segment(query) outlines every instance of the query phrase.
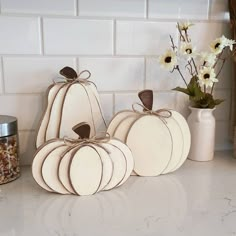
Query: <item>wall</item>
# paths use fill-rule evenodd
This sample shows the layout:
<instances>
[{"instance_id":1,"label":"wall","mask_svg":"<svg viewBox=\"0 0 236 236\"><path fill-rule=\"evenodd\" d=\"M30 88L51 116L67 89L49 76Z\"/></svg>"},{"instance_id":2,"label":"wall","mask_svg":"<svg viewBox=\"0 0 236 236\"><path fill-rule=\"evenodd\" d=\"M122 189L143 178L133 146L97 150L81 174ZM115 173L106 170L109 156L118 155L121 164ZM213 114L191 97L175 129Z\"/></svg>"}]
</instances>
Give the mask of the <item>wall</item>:
<instances>
[{"instance_id":1,"label":"wall","mask_svg":"<svg viewBox=\"0 0 236 236\"><path fill-rule=\"evenodd\" d=\"M176 39L177 34L176 21L188 19L197 24L192 31L192 37L199 49L206 48L211 40L224 34L229 35L227 5L225 0L132 0L128 1L116 0L40 0L0 0L0 7L0 90L0 113L17 116L19 123L21 150L21 164L30 164L34 151L35 132L44 107L44 92L53 79L58 77L58 71L65 65L71 66L78 70L89 69L92 74L92 80L97 84L101 97L101 101L107 122L109 121L114 113L124 108L131 108L131 104L137 100L137 91L146 88L152 88L155 92L155 108L167 107L176 109L187 115L187 97L170 90L181 82L178 76L160 69L156 57L169 46L169 33ZM222 81L217 86L216 94L227 100L216 110L217 123L217 132L216 149L223 149L231 148L228 136L230 105L230 93L231 65L227 62L221 77Z\"/></svg>"}]
</instances>

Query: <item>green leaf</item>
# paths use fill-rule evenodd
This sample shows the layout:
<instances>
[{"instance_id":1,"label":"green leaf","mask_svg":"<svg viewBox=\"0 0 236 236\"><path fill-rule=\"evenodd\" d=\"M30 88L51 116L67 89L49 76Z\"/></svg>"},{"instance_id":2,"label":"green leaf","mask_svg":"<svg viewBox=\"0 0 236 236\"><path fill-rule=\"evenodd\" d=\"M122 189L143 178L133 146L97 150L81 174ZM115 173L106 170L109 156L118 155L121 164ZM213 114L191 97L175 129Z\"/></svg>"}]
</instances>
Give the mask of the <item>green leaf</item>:
<instances>
[{"instance_id":1,"label":"green leaf","mask_svg":"<svg viewBox=\"0 0 236 236\"><path fill-rule=\"evenodd\" d=\"M189 90L185 88L177 87L171 90L178 91L184 93L188 95L190 95Z\"/></svg>"},{"instance_id":2,"label":"green leaf","mask_svg":"<svg viewBox=\"0 0 236 236\"><path fill-rule=\"evenodd\" d=\"M222 103L223 102L225 101L222 99L215 99L214 101L215 105L218 105Z\"/></svg>"},{"instance_id":3,"label":"green leaf","mask_svg":"<svg viewBox=\"0 0 236 236\"><path fill-rule=\"evenodd\" d=\"M195 76L194 75L189 83L187 88L189 92L191 97L194 97L195 100L200 100L204 95L204 93L202 92L200 87L197 81L197 77Z\"/></svg>"}]
</instances>

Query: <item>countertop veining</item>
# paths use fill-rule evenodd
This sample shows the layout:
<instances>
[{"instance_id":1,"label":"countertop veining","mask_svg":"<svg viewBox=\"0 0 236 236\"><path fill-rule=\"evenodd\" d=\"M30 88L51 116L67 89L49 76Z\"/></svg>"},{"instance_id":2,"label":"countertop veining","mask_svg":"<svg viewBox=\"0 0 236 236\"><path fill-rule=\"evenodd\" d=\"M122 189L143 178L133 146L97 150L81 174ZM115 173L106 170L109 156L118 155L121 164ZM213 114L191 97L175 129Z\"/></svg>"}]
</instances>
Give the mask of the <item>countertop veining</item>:
<instances>
[{"instance_id":1,"label":"countertop veining","mask_svg":"<svg viewBox=\"0 0 236 236\"><path fill-rule=\"evenodd\" d=\"M132 177L122 186L113 190L96 194L92 196L81 197L69 195L60 195L47 192L40 188L34 181L29 167L22 167L22 176L15 181L4 185L0 185L0 236L52 236L88 236L93 235L102 236L106 235L117 236L147 236L173 236L184 235L189 236L210 235L219 236L236 235L236 160L232 158L232 152L217 152L214 161L201 163L187 160L181 168L174 173L157 177Z\"/></svg>"}]
</instances>

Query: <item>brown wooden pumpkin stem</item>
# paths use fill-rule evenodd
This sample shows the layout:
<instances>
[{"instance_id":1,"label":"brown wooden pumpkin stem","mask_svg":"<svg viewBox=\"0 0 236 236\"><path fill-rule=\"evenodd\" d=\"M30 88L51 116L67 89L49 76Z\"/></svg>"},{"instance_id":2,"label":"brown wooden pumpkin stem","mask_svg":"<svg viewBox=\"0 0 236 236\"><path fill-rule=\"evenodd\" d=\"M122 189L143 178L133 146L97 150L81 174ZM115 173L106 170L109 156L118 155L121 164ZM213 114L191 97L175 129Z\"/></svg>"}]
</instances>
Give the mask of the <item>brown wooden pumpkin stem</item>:
<instances>
[{"instance_id":1,"label":"brown wooden pumpkin stem","mask_svg":"<svg viewBox=\"0 0 236 236\"><path fill-rule=\"evenodd\" d=\"M73 68L67 66L65 67L62 69L61 69L59 73L65 77L70 80L75 80L78 76L76 72Z\"/></svg>"},{"instance_id":2,"label":"brown wooden pumpkin stem","mask_svg":"<svg viewBox=\"0 0 236 236\"><path fill-rule=\"evenodd\" d=\"M89 124L85 122L81 122L83 123L80 123L74 126L72 129L76 134L78 134L81 139L88 139L90 135L90 131L91 129Z\"/></svg>"},{"instance_id":3,"label":"brown wooden pumpkin stem","mask_svg":"<svg viewBox=\"0 0 236 236\"><path fill-rule=\"evenodd\" d=\"M148 110L152 110L153 104L153 91L151 90L143 90L139 92L138 95L142 103L147 109L144 109L144 111L148 109Z\"/></svg>"}]
</instances>

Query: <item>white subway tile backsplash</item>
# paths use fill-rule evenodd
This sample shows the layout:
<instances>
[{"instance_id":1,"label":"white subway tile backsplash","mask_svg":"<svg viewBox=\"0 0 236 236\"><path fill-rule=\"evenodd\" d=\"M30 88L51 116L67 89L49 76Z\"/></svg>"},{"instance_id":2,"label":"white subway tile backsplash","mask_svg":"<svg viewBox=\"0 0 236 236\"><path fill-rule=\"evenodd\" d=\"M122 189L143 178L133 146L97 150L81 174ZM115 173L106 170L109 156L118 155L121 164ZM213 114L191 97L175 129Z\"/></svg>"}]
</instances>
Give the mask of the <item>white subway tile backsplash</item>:
<instances>
[{"instance_id":1,"label":"white subway tile backsplash","mask_svg":"<svg viewBox=\"0 0 236 236\"><path fill-rule=\"evenodd\" d=\"M218 78L219 82L217 82L215 87L218 88L231 88L232 86L233 69L233 64L232 60L227 60L224 65L222 70ZM216 70L216 74L218 71L219 70Z\"/></svg>"},{"instance_id":2,"label":"white subway tile backsplash","mask_svg":"<svg viewBox=\"0 0 236 236\"><path fill-rule=\"evenodd\" d=\"M1 96L0 97L0 114L9 115L10 115L14 116L18 118L18 126L20 130L33 130L37 128L42 114L42 100L41 96L37 95L3 95Z\"/></svg>"},{"instance_id":3,"label":"white subway tile backsplash","mask_svg":"<svg viewBox=\"0 0 236 236\"><path fill-rule=\"evenodd\" d=\"M36 132L32 131L19 131L19 138L20 156L20 164L23 165L31 165L32 163L34 154L36 150L35 146Z\"/></svg>"},{"instance_id":4,"label":"white subway tile backsplash","mask_svg":"<svg viewBox=\"0 0 236 236\"><path fill-rule=\"evenodd\" d=\"M232 149L232 142L230 138L230 123L225 121L219 121L217 122L216 123L216 132L215 149L218 150L223 150Z\"/></svg>"},{"instance_id":5,"label":"white subway tile backsplash","mask_svg":"<svg viewBox=\"0 0 236 236\"><path fill-rule=\"evenodd\" d=\"M3 92L3 84L2 71L2 67L0 64L0 94L4 93Z\"/></svg>"},{"instance_id":6,"label":"white subway tile backsplash","mask_svg":"<svg viewBox=\"0 0 236 236\"><path fill-rule=\"evenodd\" d=\"M231 37L230 32L230 26L228 23L218 22L199 22L192 26L189 31L189 34L192 40L193 45L196 46L198 52L204 50L209 51L209 47L211 42L217 38L221 37L223 35L230 38Z\"/></svg>"},{"instance_id":7,"label":"white subway tile backsplash","mask_svg":"<svg viewBox=\"0 0 236 236\"><path fill-rule=\"evenodd\" d=\"M65 66L69 66L75 68L75 59L62 57L58 58L32 57L4 57L3 60L4 75L5 83L5 89L6 93L39 93L44 92L47 88L53 81L54 78L61 77L58 72Z\"/></svg>"},{"instance_id":8,"label":"white subway tile backsplash","mask_svg":"<svg viewBox=\"0 0 236 236\"><path fill-rule=\"evenodd\" d=\"M208 18L209 0L197 0L199 1L191 0L167 0L169 1L161 0L149 0L149 9L148 7L149 13L149 18L168 19L186 19L197 20L202 19L200 20L205 20Z\"/></svg>"},{"instance_id":9,"label":"white subway tile backsplash","mask_svg":"<svg viewBox=\"0 0 236 236\"><path fill-rule=\"evenodd\" d=\"M39 19L35 17L20 17L0 16L0 54L40 54L41 47L40 44L40 30Z\"/></svg>"},{"instance_id":10,"label":"white subway tile backsplash","mask_svg":"<svg viewBox=\"0 0 236 236\"><path fill-rule=\"evenodd\" d=\"M174 109L175 111L176 105L176 92L172 92L173 91L169 92L156 92L154 93L153 110L161 109L163 108L170 109Z\"/></svg>"},{"instance_id":11,"label":"white subway tile backsplash","mask_svg":"<svg viewBox=\"0 0 236 236\"><path fill-rule=\"evenodd\" d=\"M219 90L215 90L214 94L214 98L217 99L223 99L224 101L224 102L217 106L216 105L216 110L214 112L216 119L222 121L229 121L230 117L231 99L231 89L217 89Z\"/></svg>"},{"instance_id":12,"label":"white subway tile backsplash","mask_svg":"<svg viewBox=\"0 0 236 236\"><path fill-rule=\"evenodd\" d=\"M144 74L144 58L80 58L79 61L80 70L88 69L92 73L91 80L95 82L97 86L99 91L108 91L131 90L138 90L143 88Z\"/></svg>"},{"instance_id":13,"label":"white subway tile backsplash","mask_svg":"<svg viewBox=\"0 0 236 236\"><path fill-rule=\"evenodd\" d=\"M79 15L84 16L93 16L120 17L144 17L145 15L145 0L119 1L121 0L79 0Z\"/></svg>"},{"instance_id":14,"label":"white subway tile backsplash","mask_svg":"<svg viewBox=\"0 0 236 236\"><path fill-rule=\"evenodd\" d=\"M20 0L22 1L14 0L1 0L1 11L4 13L15 13L37 14L41 14L62 15L75 15L76 11L76 3L75 5L76 0L49 0L51 1L45 0L39 0L41 1L33 0Z\"/></svg>"},{"instance_id":15,"label":"white subway tile backsplash","mask_svg":"<svg viewBox=\"0 0 236 236\"><path fill-rule=\"evenodd\" d=\"M112 118L113 114L113 94L100 94L100 100L102 109L104 116L104 118L106 122L107 125Z\"/></svg>"},{"instance_id":16,"label":"white subway tile backsplash","mask_svg":"<svg viewBox=\"0 0 236 236\"><path fill-rule=\"evenodd\" d=\"M116 93L115 96L115 113L116 113L122 110L132 110L132 104L136 103L140 103L140 101L137 93L121 93L123 94Z\"/></svg>"},{"instance_id":17,"label":"white subway tile backsplash","mask_svg":"<svg viewBox=\"0 0 236 236\"><path fill-rule=\"evenodd\" d=\"M219 20L229 20L229 14L228 1L222 0L211 0L210 9L210 19Z\"/></svg>"},{"instance_id":18,"label":"white subway tile backsplash","mask_svg":"<svg viewBox=\"0 0 236 236\"><path fill-rule=\"evenodd\" d=\"M95 20L73 19L60 19L62 18L54 19L48 18L43 20L44 38L44 46L45 54L52 54L59 55L57 54L70 55L87 54L92 55L100 54L103 55L112 54L113 48L113 32L112 34L113 26L112 21L108 20Z\"/></svg>"},{"instance_id":19,"label":"white subway tile backsplash","mask_svg":"<svg viewBox=\"0 0 236 236\"><path fill-rule=\"evenodd\" d=\"M185 94L180 92L176 92L176 106L175 110L181 113L185 118L186 120L187 118L190 113L189 104L190 104L188 96Z\"/></svg>"},{"instance_id":20,"label":"white subway tile backsplash","mask_svg":"<svg viewBox=\"0 0 236 236\"><path fill-rule=\"evenodd\" d=\"M160 55L170 45L169 40L169 33L173 36L174 40L176 40L177 33L176 26L175 22L160 22L138 21L117 21L116 35L117 39L116 44L116 53L119 55L123 54L134 55Z\"/></svg>"}]
</instances>

